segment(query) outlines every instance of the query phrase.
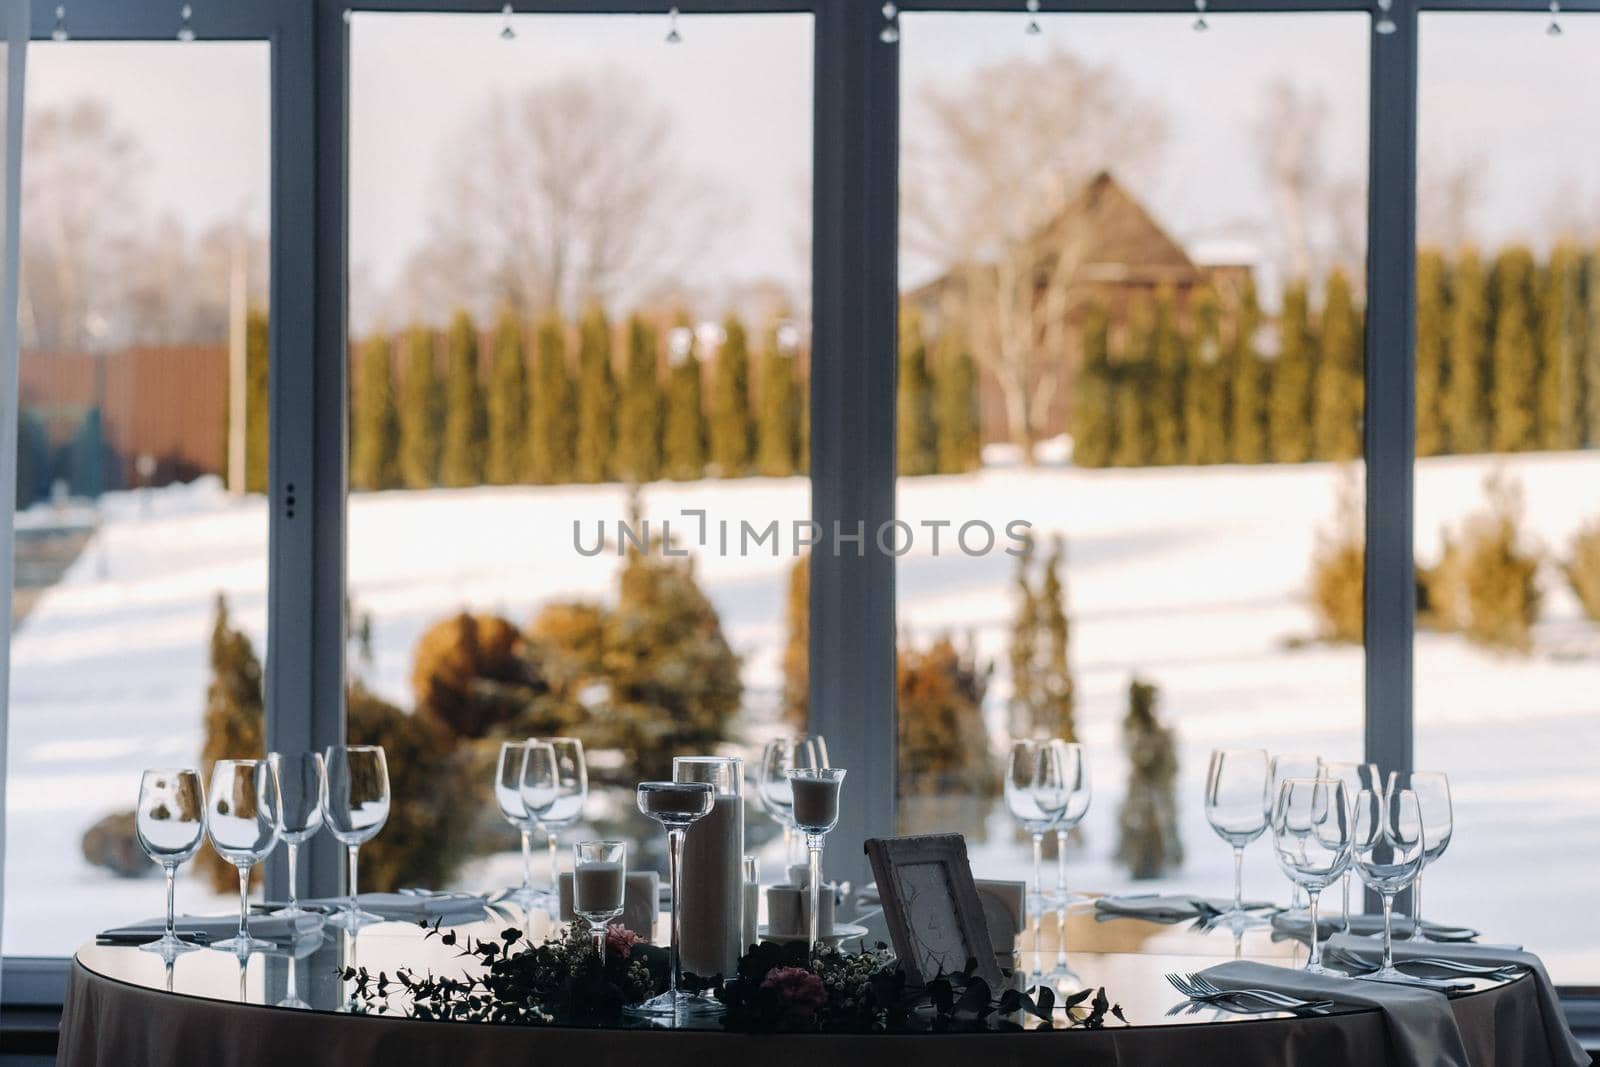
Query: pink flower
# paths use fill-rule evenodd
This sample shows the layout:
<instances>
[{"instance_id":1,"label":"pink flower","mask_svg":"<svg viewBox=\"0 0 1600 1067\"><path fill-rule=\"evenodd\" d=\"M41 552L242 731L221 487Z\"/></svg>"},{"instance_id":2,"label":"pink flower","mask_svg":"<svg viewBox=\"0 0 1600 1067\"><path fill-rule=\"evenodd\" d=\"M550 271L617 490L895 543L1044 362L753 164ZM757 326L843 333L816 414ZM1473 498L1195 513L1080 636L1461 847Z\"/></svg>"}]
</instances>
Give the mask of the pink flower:
<instances>
[{"instance_id":1,"label":"pink flower","mask_svg":"<svg viewBox=\"0 0 1600 1067\"><path fill-rule=\"evenodd\" d=\"M608 954L614 954L623 959L628 959L631 955L632 948L643 940L638 935L620 924L608 926L606 940Z\"/></svg>"},{"instance_id":2,"label":"pink flower","mask_svg":"<svg viewBox=\"0 0 1600 1067\"><path fill-rule=\"evenodd\" d=\"M808 1020L826 1003L827 997L823 981L818 975L800 967L777 967L770 970L760 985L763 989L775 989L790 1013L800 1020Z\"/></svg>"}]
</instances>

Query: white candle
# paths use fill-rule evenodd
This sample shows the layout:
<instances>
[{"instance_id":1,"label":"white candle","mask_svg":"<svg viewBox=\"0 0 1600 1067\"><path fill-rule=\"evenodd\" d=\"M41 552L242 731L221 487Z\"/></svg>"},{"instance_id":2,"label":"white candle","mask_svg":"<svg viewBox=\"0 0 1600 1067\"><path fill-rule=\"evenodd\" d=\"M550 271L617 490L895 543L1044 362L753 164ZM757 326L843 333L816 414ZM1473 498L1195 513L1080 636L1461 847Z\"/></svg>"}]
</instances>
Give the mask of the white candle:
<instances>
[{"instance_id":1,"label":"white candle","mask_svg":"<svg viewBox=\"0 0 1600 1067\"><path fill-rule=\"evenodd\" d=\"M622 912L624 896L624 869L621 863L601 861L578 865L575 873L574 896L574 912L585 917L608 917Z\"/></svg>"},{"instance_id":2,"label":"white candle","mask_svg":"<svg viewBox=\"0 0 1600 1067\"><path fill-rule=\"evenodd\" d=\"M684 969L701 976L734 975L741 952L743 885L741 863L744 852L743 813L742 798L736 795L717 795L710 813L690 826L685 837L681 869L682 899L679 903L680 953Z\"/></svg>"},{"instance_id":3,"label":"white candle","mask_svg":"<svg viewBox=\"0 0 1600 1067\"><path fill-rule=\"evenodd\" d=\"M815 827L831 829L837 821L840 781L824 778L797 777L791 780L794 804L793 817L795 824L803 830Z\"/></svg>"}]
</instances>

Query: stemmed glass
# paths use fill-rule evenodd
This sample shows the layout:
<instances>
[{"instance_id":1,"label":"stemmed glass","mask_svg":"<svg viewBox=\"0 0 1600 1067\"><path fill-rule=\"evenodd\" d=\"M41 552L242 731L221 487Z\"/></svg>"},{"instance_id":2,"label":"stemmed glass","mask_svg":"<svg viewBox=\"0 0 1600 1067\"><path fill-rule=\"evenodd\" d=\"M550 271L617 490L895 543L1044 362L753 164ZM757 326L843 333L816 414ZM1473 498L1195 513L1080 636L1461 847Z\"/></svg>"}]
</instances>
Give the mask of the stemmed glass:
<instances>
[{"instance_id":1,"label":"stemmed glass","mask_svg":"<svg viewBox=\"0 0 1600 1067\"><path fill-rule=\"evenodd\" d=\"M1335 973L1322 966L1317 915L1321 891L1349 867L1351 859L1351 838L1349 801L1342 781L1324 778L1312 779L1293 778L1282 781L1271 819L1272 836L1277 861L1286 874L1307 892L1310 924L1310 949L1306 970L1313 973Z\"/></svg>"},{"instance_id":2,"label":"stemmed glass","mask_svg":"<svg viewBox=\"0 0 1600 1067\"><path fill-rule=\"evenodd\" d=\"M574 848L573 912L588 921L596 953L603 967L604 962L607 924L623 912L626 874L626 843L618 841L590 841L577 843Z\"/></svg>"},{"instance_id":3,"label":"stemmed glass","mask_svg":"<svg viewBox=\"0 0 1600 1067\"><path fill-rule=\"evenodd\" d=\"M1272 757L1270 765L1267 801L1269 812L1284 781L1293 778L1315 779L1324 775L1324 766L1320 757L1312 755L1277 755ZM1284 916L1291 920L1303 919L1307 913L1301 885L1293 881L1290 905Z\"/></svg>"},{"instance_id":4,"label":"stemmed glass","mask_svg":"<svg viewBox=\"0 0 1600 1067\"><path fill-rule=\"evenodd\" d=\"M390 786L385 753L380 745L329 746L325 753L326 774L325 817L331 832L347 848L349 860L348 899L345 910L331 917L328 922L353 930L382 921L380 917L360 909L358 898L358 858L360 846L374 837L385 826L390 810Z\"/></svg>"},{"instance_id":5,"label":"stemmed glass","mask_svg":"<svg viewBox=\"0 0 1600 1067\"><path fill-rule=\"evenodd\" d=\"M238 869L240 890L240 915L237 936L211 946L243 957L252 952L271 950L272 944L251 937L248 926L248 893L251 868L270 853L278 841L278 824L281 802L277 777L267 760L219 760L214 765L208 797L207 831L214 849Z\"/></svg>"},{"instance_id":6,"label":"stemmed glass","mask_svg":"<svg viewBox=\"0 0 1600 1067\"><path fill-rule=\"evenodd\" d=\"M175 929L175 878L178 867L194 856L205 833L205 797L199 771L187 769L145 770L141 779L136 820L136 832L142 848L152 860L163 868L166 882L166 930L160 939L139 946L143 950L159 953L169 961L177 955L201 947L179 939Z\"/></svg>"},{"instance_id":7,"label":"stemmed glass","mask_svg":"<svg viewBox=\"0 0 1600 1067\"><path fill-rule=\"evenodd\" d=\"M1032 838L1034 871L1032 893L1034 904L1042 910L1044 898L1042 886L1042 845L1044 834L1052 828L1067 806L1071 791L1065 776L1060 752L1045 740L1026 739L1013 741L1007 762L1004 791L1008 812Z\"/></svg>"},{"instance_id":8,"label":"stemmed glass","mask_svg":"<svg viewBox=\"0 0 1600 1067\"><path fill-rule=\"evenodd\" d=\"M288 873L288 904L276 913L283 917L294 918L314 914L299 906L297 878L297 859L300 846L313 837L324 823L323 796L327 784L323 756L316 752L304 752L286 756L275 752L268 754L267 759L277 779L282 801L279 817L279 835L286 845Z\"/></svg>"},{"instance_id":9,"label":"stemmed glass","mask_svg":"<svg viewBox=\"0 0 1600 1067\"><path fill-rule=\"evenodd\" d=\"M797 830L805 834L809 860L809 899L810 903L809 948L813 954L819 944L821 901L821 860L825 835L837 825L839 814L839 793L847 771L838 768L792 769L789 774L793 798L792 816Z\"/></svg>"},{"instance_id":10,"label":"stemmed glass","mask_svg":"<svg viewBox=\"0 0 1600 1067\"><path fill-rule=\"evenodd\" d=\"M1082 744L1058 738L1050 742L1051 747L1056 750L1061 767L1064 781L1069 791L1068 801L1054 824L1058 851L1056 894L1064 908L1070 901L1066 876L1066 853L1069 834L1086 815L1093 796L1087 759Z\"/></svg>"},{"instance_id":11,"label":"stemmed glass","mask_svg":"<svg viewBox=\"0 0 1600 1067\"><path fill-rule=\"evenodd\" d=\"M793 796L787 773L795 769L818 769L830 766L825 739L816 733L773 738L765 746L757 784L757 794L763 806L782 825L784 836L784 861L786 865L794 862L795 843L797 835L792 817Z\"/></svg>"},{"instance_id":12,"label":"stemmed glass","mask_svg":"<svg viewBox=\"0 0 1600 1067\"><path fill-rule=\"evenodd\" d=\"M1233 906L1217 919L1237 924L1262 921L1246 911L1243 904L1242 881L1244 848L1265 831L1267 824L1268 757L1262 749L1218 749L1211 753L1205 792L1205 807L1207 819L1215 832L1234 849L1235 871Z\"/></svg>"},{"instance_id":13,"label":"stemmed glass","mask_svg":"<svg viewBox=\"0 0 1600 1067\"><path fill-rule=\"evenodd\" d=\"M1385 793L1392 793L1399 789L1408 789L1416 794L1421 812L1425 845L1423 867L1418 873L1412 888L1412 928L1408 939L1415 942L1436 942L1424 932L1421 905L1423 875L1427 867L1444 854L1450 843L1453 832L1453 816L1451 794L1447 775L1442 772L1396 771L1389 774Z\"/></svg>"},{"instance_id":14,"label":"stemmed glass","mask_svg":"<svg viewBox=\"0 0 1600 1067\"><path fill-rule=\"evenodd\" d=\"M714 1014L722 1009L716 1001L680 991L681 968L680 945L681 857L685 833L689 825L709 814L714 804L714 787L709 783L641 782L637 788L637 804L641 813L655 820L667 830L669 850L669 881L671 889L671 937L669 989L657 996L627 1009L629 1014L648 1016L667 1016L674 1020L691 1015Z\"/></svg>"},{"instance_id":15,"label":"stemmed glass","mask_svg":"<svg viewBox=\"0 0 1600 1067\"><path fill-rule=\"evenodd\" d=\"M514 889L508 888L501 895L501 899L510 900L525 909L546 895L532 886L531 863L532 833L539 824L522 799L521 786L527 755L527 741L505 741L500 746L494 789L495 800L501 815L519 832L523 864L523 875L520 887Z\"/></svg>"},{"instance_id":16,"label":"stemmed glass","mask_svg":"<svg viewBox=\"0 0 1600 1067\"><path fill-rule=\"evenodd\" d=\"M1351 804L1362 789L1377 791L1383 788L1383 780L1376 764L1339 761L1325 763L1324 774L1328 777L1337 779L1344 784L1347 799ZM1342 892L1342 931L1348 933L1351 929L1350 891L1354 874L1353 867L1348 866L1341 876Z\"/></svg>"},{"instance_id":17,"label":"stemmed glass","mask_svg":"<svg viewBox=\"0 0 1600 1067\"><path fill-rule=\"evenodd\" d=\"M1357 795L1354 805L1352 859L1361 881L1381 895L1383 912L1383 951L1381 964L1377 970L1358 977L1405 982L1407 978L1394 967L1392 952L1392 910L1394 896L1411 884L1421 870L1425 856L1425 842L1421 809L1416 792L1404 788L1385 793L1363 789Z\"/></svg>"},{"instance_id":18,"label":"stemmed glass","mask_svg":"<svg viewBox=\"0 0 1600 1067\"><path fill-rule=\"evenodd\" d=\"M529 810L546 834L551 866L551 877L548 900L555 901L558 893L558 864L559 834L581 820L588 793L586 760L581 740L569 737L540 738L554 755L553 776L554 798L546 806L536 809L530 805Z\"/></svg>"}]
</instances>

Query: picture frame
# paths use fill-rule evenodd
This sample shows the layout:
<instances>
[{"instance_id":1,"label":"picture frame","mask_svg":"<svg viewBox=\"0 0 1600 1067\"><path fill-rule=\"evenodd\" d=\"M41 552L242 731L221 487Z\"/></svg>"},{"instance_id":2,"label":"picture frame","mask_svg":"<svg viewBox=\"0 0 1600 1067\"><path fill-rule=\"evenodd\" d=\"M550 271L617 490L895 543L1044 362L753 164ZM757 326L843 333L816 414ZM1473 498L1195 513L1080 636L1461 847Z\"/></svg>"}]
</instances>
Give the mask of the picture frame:
<instances>
[{"instance_id":1,"label":"picture frame","mask_svg":"<svg viewBox=\"0 0 1600 1067\"><path fill-rule=\"evenodd\" d=\"M867 839L863 848L872 866L885 919L897 957L911 986L923 986L939 975L962 971L969 959L976 961L976 973L997 990L1003 980L996 962L983 907L977 893L963 836L957 833L890 838Z\"/></svg>"}]
</instances>

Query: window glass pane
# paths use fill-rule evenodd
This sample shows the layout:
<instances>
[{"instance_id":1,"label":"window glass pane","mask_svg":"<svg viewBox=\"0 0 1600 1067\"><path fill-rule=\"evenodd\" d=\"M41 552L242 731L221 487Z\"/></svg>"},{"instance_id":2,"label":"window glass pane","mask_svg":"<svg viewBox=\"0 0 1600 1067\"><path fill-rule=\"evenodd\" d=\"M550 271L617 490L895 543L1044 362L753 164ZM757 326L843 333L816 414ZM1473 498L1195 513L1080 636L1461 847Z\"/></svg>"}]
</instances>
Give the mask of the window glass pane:
<instances>
[{"instance_id":1,"label":"window glass pane","mask_svg":"<svg viewBox=\"0 0 1600 1067\"><path fill-rule=\"evenodd\" d=\"M144 856L131 829L142 768L195 765L206 754L205 718L218 706L210 669L218 604L264 658L267 563L267 230L269 211L269 51L265 43L33 43L29 50L22 202L21 409L8 794L5 953L65 956L106 925L162 910L160 871ZM228 898L191 864L181 877L178 905L185 910L226 910Z\"/></svg>"},{"instance_id":2,"label":"window glass pane","mask_svg":"<svg viewBox=\"0 0 1600 1067\"><path fill-rule=\"evenodd\" d=\"M1419 609L1415 680L1417 765L1451 775L1455 832L1446 854L1425 874L1424 914L1477 927L1492 940L1514 940L1541 954L1557 983L1600 982L1600 929L1570 918L1590 905L1600 872L1600 790L1588 758L1600 743L1600 458L1600 220L1600 146L1565 131L1592 127L1600 113L1591 75L1600 47L1600 22L1594 15L1560 16L1561 35L1550 35L1548 14L1429 14L1422 15L1420 57L1416 526Z\"/></svg>"},{"instance_id":3,"label":"window glass pane","mask_svg":"<svg viewBox=\"0 0 1600 1067\"><path fill-rule=\"evenodd\" d=\"M373 846L372 881L491 889L521 881L516 832L497 815L491 788L502 739L569 734L585 741L592 794L581 833L623 835L664 853L661 835L635 812L632 788L640 778L671 776L671 755L724 751L756 756L785 704L785 662L804 662L803 616L797 639L786 615L796 522L810 514L804 439L810 314L811 20L809 16L681 17L671 43L667 17L512 16L461 16L357 15L352 20L349 592L352 627L350 735L409 752L389 765L402 806ZM619 552L647 521L652 550ZM774 836L771 821L750 813L752 841ZM539 839L535 880L549 878ZM660 547L664 524L675 542L669 558Z\"/></svg>"},{"instance_id":4,"label":"window glass pane","mask_svg":"<svg viewBox=\"0 0 1600 1067\"><path fill-rule=\"evenodd\" d=\"M1231 851L1207 826L1201 800L1210 750L1238 746L1353 760L1362 748L1361 550L1363 351L1368 19L1363 15L1214 16L1202 34L1191 16L1050 16L1031 35L1023 15L902 15L900 512L917 536L899 568L901 830L963 829L985 875L1024 877L1030 851L1009 820L998 786L1009 737L1070 732L1087 747L1095 797L1068 855L1073 886L1102 891L1140 885L1224 894L1232 887ZM1265 846L1247 850L1246 894L1287 901L1289 890ZM1032 555L1024 567L1008 524L1031 523ZM935 550L932 522L949 521Z\"/></svg>"}]
</instances>

